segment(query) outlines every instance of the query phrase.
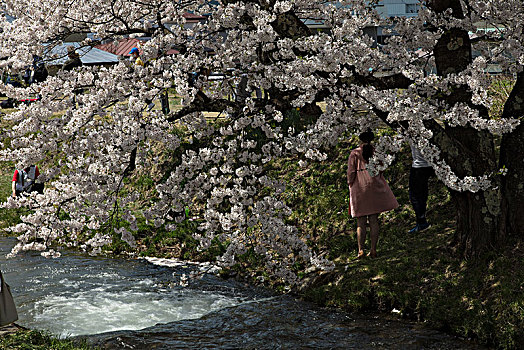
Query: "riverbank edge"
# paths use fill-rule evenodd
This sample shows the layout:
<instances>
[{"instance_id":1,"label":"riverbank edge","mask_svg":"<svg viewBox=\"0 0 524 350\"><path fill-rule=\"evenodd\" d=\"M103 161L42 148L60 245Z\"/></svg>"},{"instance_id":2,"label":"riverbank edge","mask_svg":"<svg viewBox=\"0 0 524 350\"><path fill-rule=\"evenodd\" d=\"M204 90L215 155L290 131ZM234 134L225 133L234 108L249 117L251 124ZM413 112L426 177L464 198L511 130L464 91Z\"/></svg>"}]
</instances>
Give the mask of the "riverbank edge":
<instances>
[{"instance_id":1,"label":"riverbank edge","mask_svg":"<svg viewBox=\"0 0 524 350\"><path fill-rule=\"evenodd\" d=\"M327 161L300 167L294 158L283 159L273 163L269 172L287 182L286 201L295 210L289 219L309 241L313 250L322 253L336 264L332 272L307 269L303 266L295 266L295 273L300 277L300 285L292 288L269 274L253 255L240 256L236 266L221 271L220 275L225 278L233 278L282 293L291 292L304 299L322 306L334 307L351 312L379 312L394 317L418 321L426 325L466 339L471 338L483 344L502 349L518 349L519 344L524 344L524 247L508 244L504 251L494 251L472 260L463 260L453 249L455 213L446 188L435 179L431 179L428 217L432 224L431 228L417 235L410 235L406 233L413 223L414 215L410 206L407 192L410 161L409 150L405 150L398 155L396 163L384 174L401 205L397 210L380 215L381 233L377 259L356 259L355 221L349 217L347 210L347 193L345 171L348 151L355 146L354 140L349 140L330 152ZM122 243L105 253L127 256L178 257L185 259L183 252L191 254L194 248L178 241L179 249L151 250L143 238L138 237L139 251L130 252ZM5 220L15 220L16 213L7 213ZM164 240L158 240L159 247L166 244ZM148 237L150 244L156 237Z\"/></svg>"},{"instance_id":2,"label":"riverbank edge","mask_svg":"<svg viewBox=\"0 0 524 350\"><path fill-rule=\"evenodd\" d=\"M391 261L390 250L383 249L380 256L376 259L357 260L349 256L343 262L342 258L337 259L335 270L330 272L313 271L303 277L304 284L298 289L284 289L282 284L275 280L267 279L261 282L260 276L261 271L253 269L248 269L243 273L239 273L234 269L221 270L221 276L225 278L231 278L272 289L274 291L291 293L301 299L312 302L320 306L335 308L349 312L370 313L379 312L383 317L403 319L418 322L424 326L437 329L456 336L463 340L473 340L483 345L505 349L519 349L518 342L503 345L492 342L465 327L465 323L472 325L480 321L479 315L474 312L473 308L469 308L471 313L469 317L456 322L464 310L453 310L450 306L454 305L455 295L466 294L463 286L457 286L455 292L449 295L449 303L436 302L443 296L436 292L431 293L430 288L421 288L414 286L402 291L403 287L399 281L384 276L391 272L383 268L385 263ZM31 330L20 328L14 329L9 333L27 333L17 337L26 345L35 345L35 339L40 342L44 340L54 344L61 343L61 349L88 349L87 345L78 344L76 340L55 337L39 330ZM412 302L419 297L415 296L417 290L422 294L427 294L427 299L420 298L417 306ZM390 290L388 296L384 292L390 283L397 284L399 288ZM439 312L442 316L431 319L435 312ZM427 231L428 237L436 232ZM490 309L487 304L485 310ZM422 264L417 269L423 268ZM476 294L474 289L471 294ZM363 274L368 275L363 278ZM433 298L433 303L429 302Z\"/></svg>"},{"instance_id":3,"label":"riverbank edge","mask_svg":"<svg viewBox=\"0 0 524 350\"><path fill-rule=\"evenodd\" d=\"M45 331L28 329L15 323L1 327L0 328L0 349L22 349L43 350L47 350L51 349L56 350L90 350L95 349L86 342L88 341L75 339L63 339L53 335Z\"/></svg>"},{"instance_id":4,"label":"riverbank edge","mask_svg":"<svg viewBox=\"0 0 524 350\"><path fill-rule=\"evenodd\" d=\"M19 331L26 330L28 329L15 323L12 323L4 326L2 326L0 328L0 336L3 336L9 334L15 333Z\"/></svg>"},{"instance_id":5,"label":"riverbank edge","mask_svg":"<svg viewBox=\"0 0 524 350\"><path fill-rule=\"evenodd\" d=\"M348 154L356 145L355 140L347 140L329 153L327 161L300 167L297 159L283 159L274 163L272 169L273 175L286 181L287 204L295 210L289 219L309 241L311 247L335 263L334 271L295 269L301 280L300 285L292 289L297 296L321 306L334 307L350 312L377 312L397 318L412 320L464 339L471 339L485 346L501 349L523 349L524 339L524 248L515 237L509 237L500 247L475 258L465 259L455 249L455 210L448 191L442 183L435 178L430 179L430 194L428 202L428 217L432 226L419 234L407 234L414 224L414 215L409 199L408 184L411 155L407 146L398 154L395 162L384 174L400 204L396 210L380 215L380 238L377 258L357 259L356 221L347 214L348 194L345 176ZM225 277L234 277L283 292L287 290L283 283L270 277L251 255L221 274Z\"/></svg>"}]
</instances>

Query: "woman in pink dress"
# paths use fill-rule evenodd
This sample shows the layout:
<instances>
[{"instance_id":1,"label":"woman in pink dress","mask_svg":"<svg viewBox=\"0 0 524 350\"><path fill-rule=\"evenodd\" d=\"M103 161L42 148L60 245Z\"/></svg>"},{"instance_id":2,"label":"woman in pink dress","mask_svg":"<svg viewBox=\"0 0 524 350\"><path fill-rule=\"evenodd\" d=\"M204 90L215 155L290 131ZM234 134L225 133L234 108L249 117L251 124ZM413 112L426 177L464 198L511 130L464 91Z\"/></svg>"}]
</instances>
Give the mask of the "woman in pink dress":
<instances>
[{"instance_id":1,"label":"woman in pink dress","mask_svg":"<svg viewBox=\"0 0 524 350\"><path fill-rule=\"evenodd\" d=\"M379 231L378 214L398 207L398 203L382 174L372 177L366 169L366 164L373 155L374 149L370 142L374 139L374 134L368 131L359 135L362 144L351 152L348 162L347 178L350 192L350 215L357 218L358 259L364 256L364 246L366 238L366 225L369 221L370 232L371 248L368 256L372 257L376 257L376 247L379 235Z\"/></svg>"}]
</instances>

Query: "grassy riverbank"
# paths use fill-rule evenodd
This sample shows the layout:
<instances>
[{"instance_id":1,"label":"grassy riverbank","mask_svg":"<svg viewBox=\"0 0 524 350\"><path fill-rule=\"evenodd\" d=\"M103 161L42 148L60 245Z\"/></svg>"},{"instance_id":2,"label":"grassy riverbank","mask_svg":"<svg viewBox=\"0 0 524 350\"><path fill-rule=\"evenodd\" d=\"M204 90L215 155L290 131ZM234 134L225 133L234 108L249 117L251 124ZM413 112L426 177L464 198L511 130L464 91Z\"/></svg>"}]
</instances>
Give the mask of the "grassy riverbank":
<instances>
[{"instance_id":1,"label":"grassy riverbank","mask_svg":"<svg viewBox=\"0 0 524 350\"><path fill-rule=\"evenodd\" d=\"M95 349L83 341L76 341L64 339L60 339L42 331L30 330L19 330L17 333L5 334L0 337L0 350L13 350L17 349L24 350L82 350Z\"/></svg>"},{"instance_id":2,"label":"grassy riverbank","mask_svg":"<svg viewBox=\"0 0 524 350\"><path fill-rule=\"evenodd\" d=\"M302 232L313 237L313 246L320 250L327 250L329 258L336 263L335 271L320 276L315 273L303 276L312 283L302 291L303 297L322 305L339 307L353 311L378 310L425 322L431 326L465 337L472 337L482 343L505 349L519 349L524 345L524 247L510 244L506 250L488 253L476 259L464 260L453 249L455 212L446 188L436 178L431 179L428 217L433 226L419 234L406 233L414 224L414 214L409 203L407 187L411 157L407 146L394 165L384 173L401 206L396 210L380 216L381 230L377 259L357 260L356 222L348 216L345 171L349 150L356 145L347 141L331 152L328 162L311 164L308 168L299 168L296 161L283 161L275 165L275 172L288 180L287 199L295 210L291 220L299 226Z\"/></svg>"},{"instance_id":3,"label":"grassy riverbank","mask_svg":"<svg viewBox=\"0 0 524 350\"><path fill-rule=\"evenodd\" d=\"M347 141L331 152L329 159L322 163L312 163L306 168L299 167L296 159L288 159L275 162L271 171L286 180L288 184L285 195L289 204L296 210L289 220L298 226L302 234L310 236L313 249L327 252L327 256L336 263L335 271L327 273L297 271L308 286L299 292L305 298L321 305L332 306L359 312L373 310L396 314L400 317L422 321L434 327L504 349L517 349L524 341L524 247L509 245L507 251L490 253L473 260L460 259L453 248L454 226L454 209L445 187L435 179L431 179L428 217L433 227L419 234L408 234L407 230L413 226L413 213L409 203L407 191L410 157L408 148L399 156L397 161L385 174L400 204L397 210L381 215L381 232L377 259L356 260L356 223L347 213L347 192L345 173L348 152L356 143ZM184 231L176 233L150 232L148 238L141 240L141 254L148 255L194 257L194 247ZM246 264L255 261L245 256L238 266L224 272L224 276L238 276L257 284L260 276L268 276L258 267ZM0 221L2 227L18 221L22 210L1 210ZM1 194L5 197L9 194L10 176L9 166L2 168ZM266 285L279 289L284 286L265 277Z\"/></svg>"},{"instance_id":4,"label":"grassy riverbank","mask_svg":"<svg viewBox=\"0 0 524 350\"><path fill-rule=\"evenodd\" d=\"M431 228L419 234L406 233L414 224L414 215L409 203L407 186L411 158L408 147L398 156L396 163L384 173L400 204L400 208L381 216L381 232L377 259L356 260L356 225L347 212L348 193L345 176L347 157L351 148L356 146L355 140L342 143L330 153L327 161L298 167L298 159L292 158L274 162L268 171L288 181L284 197L295 211L288 220L299 227L301 234L310 236L310 244L313 249L322 252L336 264L335 270L329 273L311 272L307 273L297 266L297 271L306 286L298 292L305 298L321 305L338 307L351 311L377 310L406 318L422 321L433 327L503 349L519 349L524 343L524 247L509 243L505 251L491 252L476 259L464 260L453 249L455 214L447 189L436 179L431 179L428 217L432 224ZM191 227L176 232L152 231L145 226L138 233L139 253L146 255L205 259L203 255L196 253L196 242L187 234ZM252 256L245 256L238 264L223 275L241 277L252 283L260 283L262 275L266 285L278 289L285 287L278 281L271 281ZM1 168L0 195L4 198L10 194L12 166L4 163ZM24 210L2 210L0 212L0 229L19 221ZM141 186L144 191L152 190L153 182L137 181L133 186ZM126 249L125 245L115 244L111 249L114 254ZM19 340L29 339L30 335L20 334Z\"/></svg>"}]
</instances>

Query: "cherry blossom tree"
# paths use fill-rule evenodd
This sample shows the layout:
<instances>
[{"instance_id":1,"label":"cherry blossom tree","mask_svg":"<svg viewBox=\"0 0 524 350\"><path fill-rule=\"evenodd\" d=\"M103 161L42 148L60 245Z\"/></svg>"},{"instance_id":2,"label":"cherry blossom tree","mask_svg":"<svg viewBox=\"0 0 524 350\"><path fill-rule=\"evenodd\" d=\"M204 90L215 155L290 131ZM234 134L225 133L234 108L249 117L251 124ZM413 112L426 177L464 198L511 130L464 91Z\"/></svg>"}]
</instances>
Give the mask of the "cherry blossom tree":
<instances>
[{"instance_id":1,"label":"cherry blossom tree","mask_svg":"<svg viewBox=\"0 0 524 350\"><path fill-rule=\"evenodd\" d=\"M229 243L221 263L233 264L236 256L251 248L266 260L269 268L291 282L294 278L288 267L299 260L325 269L332 265L311 251L296 229L285 222L291 210L281 198L285 184L267 174L265 164L285 155L300 154L304 162L325 160L327 151L349 132L388 126L395 134L378 141L377 153L369 170L386 168L406 137L414 141L450 190L457 209L457 243L464 255L473 255L504 242L508 236L524 237L523 159L524 128L521 124L524 93L522 44L524 9L520 0L461 1L457 0L422 1L417 18L382 18L376 10L377 1L249 0L196 1L137 0L11 0L2 2L5 11L17 19L12 23L3 20L0 36L0 69L17 71L73 33L90 34L80 43L84 48L125 37L148 37L141 47L145 68L122 62L110 67L83 67L56 73L45 81L23 88L2 85L1 92L16 99L38 91L42 99L3 117L13 126L3 132L8 146L1 154L3 160L12 160L20 164L45 163L46 192L23 199L7 200L6 207L29 206L34 210L12 229L19 234L20 243L13 251L32 249L47 251L57 242L96 251L113 239L107 229L117 216L127 224L114 229L132 247L139 217L170 230L185 218L187 207L200 223L195 235L205 250L215 238ZM495 63L517 80L499 117L490 116L489 79L486 68ZM158 170L163 174L156 179L156 198L146 198L126 188L126 181L143 171ZM147 102L157 97L166 89L174 89L182 98L182 108L165 115L158 110L147 111ZM391 34L381 46L364 31L379 26ZM205 15L208 21L191 26L185 25L187 12ZM306 20L321 20L330 30L319 32L304 24ZM203 72L221 72L223 80L212 82ZM495 31L478 31L475 22L489 23ZM210 111L220 113L214 121L206 117ZM255 89L264 91L263 97L255 98ZM236 93L240 82L246 93ZM167 55L173 47L180 53ZM194 80L193 72L201 72Z\"/></svg>"}]
</instances>

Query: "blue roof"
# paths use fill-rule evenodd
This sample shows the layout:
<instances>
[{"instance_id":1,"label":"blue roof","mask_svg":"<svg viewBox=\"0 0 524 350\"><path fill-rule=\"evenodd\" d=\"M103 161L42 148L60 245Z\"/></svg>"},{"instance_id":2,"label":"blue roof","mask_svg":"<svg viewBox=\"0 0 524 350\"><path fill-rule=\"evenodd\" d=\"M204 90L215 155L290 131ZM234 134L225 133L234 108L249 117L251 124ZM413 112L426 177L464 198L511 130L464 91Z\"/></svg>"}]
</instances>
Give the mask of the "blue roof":
<instances>
[{"instance_id":1,"label":"blue roof","mask_svg":"<svg viewBox=\"0 0 524 350\"><path fill-rule=\"evenodd\" d=\"M119 63L118 56L114 54L96 48L88 47L84 47L80 48L80 43L76 42L67 42L53 47L44 53L44 58L47 62L48 65L63 65L67 60L67 46L73 46L77 48L77 52L80 56L82 63L86 65L109 64Z\"/></svg>"},{"instance_id":2,"label":"blue roof","mask_svg":"<svg viewBox=\"0 0 524 350\"><path fill-rule=\"evenodd\" d=\"M302 21L305 25L309 27L316 28L320 27L324 28L329 27L325 24L325 20L321 19L302 19Z\"/></svg>"},{"instance_id":3,"label":"blue roof","mask_svg":"<svg viewBox=\"0 0 524 350\"><path fill-rule=\"evenodd\" d=\"M15 18L6 13L4 13L6 20L10 23L12 23L15 19Z\"/></svg>"}]
</instances>

